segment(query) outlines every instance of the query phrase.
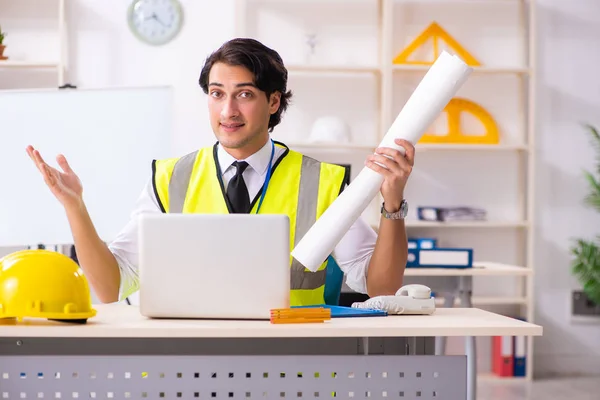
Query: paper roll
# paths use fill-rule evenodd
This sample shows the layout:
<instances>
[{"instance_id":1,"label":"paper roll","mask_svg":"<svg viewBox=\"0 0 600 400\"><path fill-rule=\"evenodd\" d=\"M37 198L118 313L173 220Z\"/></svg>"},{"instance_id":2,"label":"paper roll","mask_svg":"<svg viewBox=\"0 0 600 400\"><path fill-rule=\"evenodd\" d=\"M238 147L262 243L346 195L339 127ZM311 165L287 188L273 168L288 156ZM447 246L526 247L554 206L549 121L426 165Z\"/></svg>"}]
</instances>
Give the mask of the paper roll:
<instances>
[{"instance_id":1,"label":"paper roll","mask_svg":"<svg viewBox=\"0 0 600 400\"><path fill-rule=\"evenodd\" d=\"M414 146L463 84L472 71L460 58L443 51L425 75L400 112L382 140L379 147L391 147L404 153L404 148L394 143L396 138L409 140ZM295 259L311 271L315 272L378 193L383 182L384 177L366 166L355 179L329 207L298 243L291 254Z\"/></svg>"}]
</instances>

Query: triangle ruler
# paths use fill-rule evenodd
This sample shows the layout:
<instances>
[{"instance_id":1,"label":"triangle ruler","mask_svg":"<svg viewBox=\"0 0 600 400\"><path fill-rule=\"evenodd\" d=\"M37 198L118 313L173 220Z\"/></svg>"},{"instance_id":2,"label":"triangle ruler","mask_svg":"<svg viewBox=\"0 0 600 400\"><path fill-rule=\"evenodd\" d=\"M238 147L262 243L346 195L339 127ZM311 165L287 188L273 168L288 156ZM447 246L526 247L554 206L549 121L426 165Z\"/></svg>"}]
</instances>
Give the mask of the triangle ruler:
<instances>
[{"instance_id":1,"label":"triangle ruler","mask_svg":"<svg viewBox=\"0 0 600 400\"><path fill-rule=\"evenodd\" d=\"M405 64L428 65L432 65L439 55L441 51L440 47L442 40L449 48L449 50L461 58L466 63L471 66L481 66L480 62L471 54L454 38L436 22L433 22L422 32L400 53L393 59L393 64ZM422 47L430 41L432 41L433 46L432 51L432 57L429 61L420 59L414 60L410 58Z\"/></svg>"}]
</instances>

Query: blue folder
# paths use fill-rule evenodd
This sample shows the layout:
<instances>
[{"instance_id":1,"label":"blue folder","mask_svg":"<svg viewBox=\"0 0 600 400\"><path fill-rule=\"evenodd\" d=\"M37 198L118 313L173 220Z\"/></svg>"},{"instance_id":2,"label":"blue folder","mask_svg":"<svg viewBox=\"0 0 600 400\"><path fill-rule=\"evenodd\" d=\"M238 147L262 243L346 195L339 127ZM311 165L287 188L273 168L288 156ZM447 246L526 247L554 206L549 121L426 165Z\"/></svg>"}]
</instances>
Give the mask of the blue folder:
<instances>
[{"instance_id":1,"label":"blue folder","mask_svg":"<svg viewBox=\"0 0 600 400\"><path fill-rule=\"evenodd\" d=\"M293 306L290 308L319 308L317 307L327 308L331 310L331 318L359 317L386 316L387 316L387 312L382 310L365 309L361 309L341 306L325 305L317 305L315 306Z\"/></svg>"}]
</instances>

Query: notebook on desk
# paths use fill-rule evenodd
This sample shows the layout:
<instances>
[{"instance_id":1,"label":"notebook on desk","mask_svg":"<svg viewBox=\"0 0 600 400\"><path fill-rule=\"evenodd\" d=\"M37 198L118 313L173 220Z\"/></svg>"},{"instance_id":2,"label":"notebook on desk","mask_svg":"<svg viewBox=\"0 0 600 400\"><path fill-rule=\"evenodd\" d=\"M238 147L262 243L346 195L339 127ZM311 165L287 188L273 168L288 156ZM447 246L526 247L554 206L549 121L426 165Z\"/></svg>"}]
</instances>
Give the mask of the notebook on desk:
<instances>
[{"instance_id":1,"label":"notebook on desk","mask_svg":"<svg viewBox=\"0 0 600 400\"><path fill-rule=\"evenodd\" d=\"M331 318L359 317L386 316L387 316L387 312L382 310L366 309L359 309L348 307L343 306L321 305L315 306L293 306L290 308L315 308L320 307L327 308L331 310Z\"/></svg>"}]
</instances>

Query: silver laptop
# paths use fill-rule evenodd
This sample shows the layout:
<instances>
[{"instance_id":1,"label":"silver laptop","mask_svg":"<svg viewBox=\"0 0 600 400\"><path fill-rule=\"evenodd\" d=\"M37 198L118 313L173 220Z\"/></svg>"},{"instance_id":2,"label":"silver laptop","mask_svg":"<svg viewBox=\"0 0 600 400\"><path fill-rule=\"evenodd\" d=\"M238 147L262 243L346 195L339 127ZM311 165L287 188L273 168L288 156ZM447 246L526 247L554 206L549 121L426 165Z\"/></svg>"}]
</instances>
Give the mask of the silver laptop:
<instances>
[{"instance_id":1,"label":"silver laptop","mask_svg":"<svg viewBox=\"0 0 600 400\"><path fill-rule=\"evenodd\" d=\"M290 307L290 281L289 218L285 215L219 214L151 214L140 216L139 231L140 310L143 316L158 318L264 319L269 319L271 309Z\"/></svg>"}]
</instances>

